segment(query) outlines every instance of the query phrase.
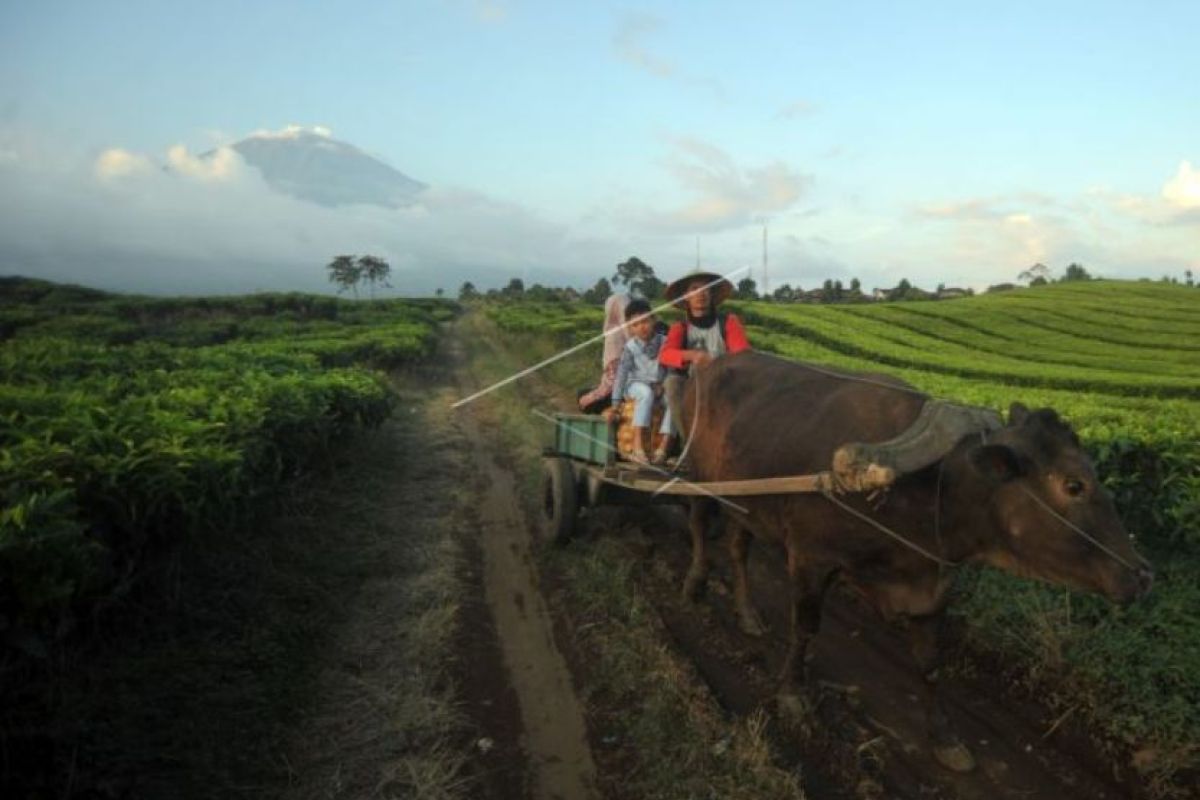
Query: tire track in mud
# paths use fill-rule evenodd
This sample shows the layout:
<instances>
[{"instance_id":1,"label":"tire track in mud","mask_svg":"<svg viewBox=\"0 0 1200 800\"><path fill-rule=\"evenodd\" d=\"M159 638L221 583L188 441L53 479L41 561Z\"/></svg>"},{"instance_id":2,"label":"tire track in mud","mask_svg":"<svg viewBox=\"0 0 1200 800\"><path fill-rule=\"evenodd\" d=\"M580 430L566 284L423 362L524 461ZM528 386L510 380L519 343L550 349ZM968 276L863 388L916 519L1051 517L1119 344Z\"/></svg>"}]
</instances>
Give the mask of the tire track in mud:
<instances>
[{"instance_id":1,"label":"tire track in mud","mask_svg":"<svg viewBox=\"0 0 1200 800\"><path fill-rule=\"evenodd\" d=\"M478 544L482 559L483 587L510 685L517 698L523 730L522 742L531 773L530 796L536 800L589 800L596 797L596 770L588 743L583 707L574 690L571 673L554 640L553 620L542 595L532 556L533 535L519 503L519 493L512 472L499 464L489 447L491 442L471 405L455 411L457 422L477 448L475 483L478 501ZM468 394L460 376L461 397Z\"/></svg>"}]
</instances>

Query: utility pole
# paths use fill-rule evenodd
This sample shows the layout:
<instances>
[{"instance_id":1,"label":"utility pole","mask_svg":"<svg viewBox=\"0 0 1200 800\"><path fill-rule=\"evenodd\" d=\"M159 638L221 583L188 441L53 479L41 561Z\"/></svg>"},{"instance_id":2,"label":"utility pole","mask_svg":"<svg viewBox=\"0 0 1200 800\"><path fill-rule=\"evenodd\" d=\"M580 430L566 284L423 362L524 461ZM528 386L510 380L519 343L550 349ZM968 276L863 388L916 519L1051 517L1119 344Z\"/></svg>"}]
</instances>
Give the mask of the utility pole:
<instances>
[{"instance_id":1,"label":"utility pole","mask_svg":"<svg viewBox=\"0 0 1200 800\"><path fill-rule=\"evenodd\" d=\"M763 242L762 265L762 273L763 285L762 294L764 297L769 296L768 261L768 224L765 218L763 224Z\"/></svg>"}]
</instances>

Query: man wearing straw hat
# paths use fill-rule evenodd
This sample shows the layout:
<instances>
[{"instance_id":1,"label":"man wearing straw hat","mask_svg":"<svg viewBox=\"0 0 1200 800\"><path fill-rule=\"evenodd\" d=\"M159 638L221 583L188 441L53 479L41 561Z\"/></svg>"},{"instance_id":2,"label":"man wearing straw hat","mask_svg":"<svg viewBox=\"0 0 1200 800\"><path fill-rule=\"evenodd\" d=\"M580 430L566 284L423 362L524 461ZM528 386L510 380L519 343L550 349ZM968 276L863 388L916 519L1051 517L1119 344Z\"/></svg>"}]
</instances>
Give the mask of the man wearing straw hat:
<instances>
[{"instance_id":1,"label":"man wearing straw hat","mask_svg":"<svg viewBox=\"0 0 1200 800\"><path fill-rule=\"evenodd\" d=\"M681 277L666 287L666 299L685 310L685 319L672 325L659 355L659 363L673 371L663 383L673 425L683 441L684 432L679 428L679 412L682 399L684 382L693 365L701 368L719 356L751 349L743 326L735 314L718 314L716 308L733 293L732 283L717 274L697 271Z\"/></svg>"}]
</instances>

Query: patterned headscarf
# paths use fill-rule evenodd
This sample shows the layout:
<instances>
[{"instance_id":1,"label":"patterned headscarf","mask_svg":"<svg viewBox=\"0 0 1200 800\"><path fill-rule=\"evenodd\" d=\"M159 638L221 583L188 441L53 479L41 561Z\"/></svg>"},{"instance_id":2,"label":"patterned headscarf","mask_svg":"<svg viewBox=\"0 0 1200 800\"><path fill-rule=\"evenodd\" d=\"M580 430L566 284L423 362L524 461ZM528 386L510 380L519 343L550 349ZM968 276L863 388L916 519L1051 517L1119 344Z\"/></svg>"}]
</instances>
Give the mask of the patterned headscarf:
<instances>
[{"instance_id":1,"label":"patterned headscarf","mask_svg":"<svg viewBox=\"0 0 1200 800\"><path fill-rule=\"evenodd\" d=\"M609 335L605 336L601 367L605 367L612 361L619 358L627 339L627 335L624 328L624 310L631 300L628 294L613 294L606 300L605 309L604 332Z\"/></svg>"}]
</instances>

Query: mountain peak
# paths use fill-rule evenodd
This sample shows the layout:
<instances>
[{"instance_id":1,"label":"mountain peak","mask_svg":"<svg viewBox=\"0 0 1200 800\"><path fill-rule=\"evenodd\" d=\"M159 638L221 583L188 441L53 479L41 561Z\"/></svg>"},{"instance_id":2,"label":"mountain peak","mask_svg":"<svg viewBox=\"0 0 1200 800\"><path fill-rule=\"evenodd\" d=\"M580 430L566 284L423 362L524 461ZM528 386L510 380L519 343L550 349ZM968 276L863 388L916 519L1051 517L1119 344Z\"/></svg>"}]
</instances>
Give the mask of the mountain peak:
<instances>
[{"instance_id":1,"label":"mountain peak","mask_svg":"<svg viewBox=\"0 0 1200 800\"><path fill-rule=\"evenodd\" d=\"M267 184L274 190L317 204L330 207L357 204L365 204L396 208L412 205L427 185L406 175L349 143L335 139L328 128L290 125L279 131L258 131L230 146L250 165L259 170Z\"/></svg>"}]
</instances>

